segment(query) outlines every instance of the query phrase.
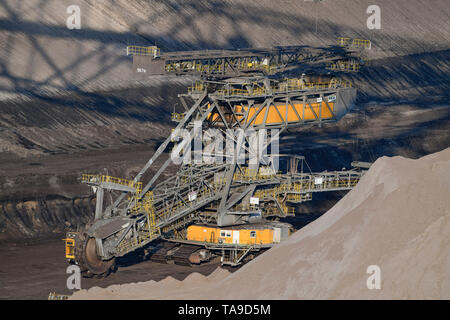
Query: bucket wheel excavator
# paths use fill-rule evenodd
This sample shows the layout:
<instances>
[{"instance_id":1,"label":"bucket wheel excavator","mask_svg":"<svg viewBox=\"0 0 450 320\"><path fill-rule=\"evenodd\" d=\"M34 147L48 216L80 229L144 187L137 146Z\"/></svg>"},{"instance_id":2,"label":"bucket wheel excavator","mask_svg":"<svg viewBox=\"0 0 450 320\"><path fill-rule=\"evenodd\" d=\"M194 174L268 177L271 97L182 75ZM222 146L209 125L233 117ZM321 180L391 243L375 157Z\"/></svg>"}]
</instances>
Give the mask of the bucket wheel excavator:
<instances>
[{"instance_id":1,"label":"bucket wheel excavator","mask_svg":"<svg viewBox=\"0 0 450 320\"><path fill-rule=\"evenodd\" d=\"M151 248L151 259L161 262L173 262L179 264L197 264L219 256L223 265L236 266L287 238L294 231L291 225L278 220L294 215L296 206L311 199L315 192L341 191L353 189L370 164L358 162L352 170L311 172L303 156L280 154L278 139L288 128L320 126L337 121L352 109L356 96L356 90L350 81L337 77L343 71L354 72L354 66L345 71L345 65L335 62L355 57L355 51L348 48L350 41L341 41L341 45L322 49L302 46L232 51L197 51L162 54L157 47L127 47L127 53L133 55L133 65L137 72L188 74L200 74L200 80L179 96L184 109L171 115L177 126L133 179L123 179L100 174L83 174L81 181L94 189L96 196L96 207L93 222L78 231L68 232L66 236L66 257L70 263L78 264L85 276L105 276L114 269L115 259L142 248ZM177 172L169 178L162 180L162 173L170 166L177 166ZM302 75L286 77L286 73Z\"/></svg>"},{"instance_id":2,"label":"bucket wheel excavator","mask_svg":"<svg viewBox=\"0 0 450 320\"><path fill-rule=\"evenodd\" d=\"M74 240L76 244L73 251L74 256L73 258L77 263L80 267L81 274L86 277L102 277L106 276L114 269L115 265L115 259L114 257L108 260L104 260L98 255L97 250L96 239L93 237L89 237L85 230L77 234L73 234L71 235Z\"/></svg>"}]
</instances>

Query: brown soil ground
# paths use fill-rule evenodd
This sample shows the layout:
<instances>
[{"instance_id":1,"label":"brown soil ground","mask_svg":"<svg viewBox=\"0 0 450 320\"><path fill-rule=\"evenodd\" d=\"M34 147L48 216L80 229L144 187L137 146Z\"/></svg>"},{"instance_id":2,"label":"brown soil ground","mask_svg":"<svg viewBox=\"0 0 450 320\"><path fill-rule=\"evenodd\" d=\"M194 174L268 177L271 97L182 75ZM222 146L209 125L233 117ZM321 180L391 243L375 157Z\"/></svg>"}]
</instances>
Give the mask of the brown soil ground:
<instances>
[{"instance_id":1,"label":"brown soil ground","mask_svg":"<svg viewBox=\"0 0 450 320\"><path fill-rule=\"evenodd\" d=\"M0 299L47 299L50 292L56 292L60 294L72 294L73 292L67 289L66 284L67 278L66 269L68 265L64 257L64 242L59 239L55 240L41 240L37 243L11 243L7 245L0 246ZM87 289L94 286L105 287L110 285L152 280L159 281L169 276L182 280L193 272L208 275L219 267L219 263L213 261L204 265L190 267L171 264L161 264L148 260L144 261L136 254L132 254L117 260L117 270L105 279L81 278L81 287Z\"/></svg>"}]
</instances>

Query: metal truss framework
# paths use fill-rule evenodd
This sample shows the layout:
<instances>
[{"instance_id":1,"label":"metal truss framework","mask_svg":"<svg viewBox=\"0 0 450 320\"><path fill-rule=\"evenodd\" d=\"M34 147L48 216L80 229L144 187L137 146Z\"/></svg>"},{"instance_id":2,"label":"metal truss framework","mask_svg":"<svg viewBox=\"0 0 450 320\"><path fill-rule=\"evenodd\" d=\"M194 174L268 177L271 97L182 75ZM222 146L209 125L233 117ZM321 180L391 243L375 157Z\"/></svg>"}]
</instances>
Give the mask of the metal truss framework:
<instances>
[{"instance_id":1,"label":"metal truss framework","mask_svg":"<svg viewBox=\"0 0 450 320\"><path fill-rule=\"evenodd\" d=\"M149 75L169 73L182 74L197 74L207 77L222 77L255 74L271 75L284 71L288 68L303 65L320 66L335 65L336 61L353 61L364 47L362 43L346 49L339 41L338 46L331 46L327 48L320 48L305 46L280 46L269 48L230 50L209 50L160 53L159 48L153 47L127 46L127 55L132 55L134 69L138 72L144 72ZM343 72L357 71L352 62L352 68L339 68Z\"/></svg>"},{"instance_id":2,"label":"metal truss framework","mask_svg":"<svg viewBox=\"0 0 450 320\"><path fill-rule=\"evenodd\" d=\"M290 159L285 172L274 171L271 167L272 157L262 157L254 164L250 166L248 154L240 163L237 150L244 148L248 153L254 146L248 135L230 137L233 153L220 163L195 163L181 164L176 175L163 181L159 179L164 171L173 161L170 157L158 168L149 182L143 186L140 179L176 138L176 134L168 137L138 174L134 180L115 181L103 176L84 176L83 182L101 189L115 190L120 193L115 201L103 210L103 192L97 192L97 203L96 220L90 230L90 236L100 239L97 244L104 259L123 255L161 237L178 237L187 224L194 222L211 223L221 226L247 223L269 217L284 217L295 214L293 205L309 200L314 192L350 190L365 172L360 170L315 173L303 171L303 158ZM340 110L335 103L354 89L344 82L332 81L326 84L309 84L299 79L294 83L292 78L275 83L264 77L255 77L239 82L202 81L200 90L188 90L187 94L180 95L181 99L192 101L192 105L177 120L178 124L174 132L186 130L192 133L184 138L185 147L190 148L197 134L206 134L210 128L226 138L231 130L247 133L251 131L260 132L267 129L277 129L276 134L259 142L260 154L265 153L272 143L286 128L305 125L321 125L326 122L337 121L351 106L344 103ZM253 205L249 203L249 197L258 197L259 205ZM200 129L196 129L195 122L203 124ZM202 141L201 150L208 145ZM301 171L297 168L301 162Z\"/></svg>"},{"instance_id":3,"label":"metal truss framework","mask_svg":"<svg viewBox=\"0 0 450 320\"><path fill-rule=\"evenodd\" d=\"M312 199L312 194L318 192L351 190L367 170L368 163L355 164L355 169L330 172L318 172L304 171L306 163L304 157L278 154L278 139L285 130L293 127L312 126L337 121L351 109L356 96L356 90L349 81L330 76L307 76L303 73L300 78L284 78L268 76L273 73L281 74L289 68L301 65L306 73L313 65L319 70L342 71L349 72L359 70L358 52L368 46L367 42L339 39L339 46L324 48L314 48L303 46L279 47L268 49L225 50L161 53L157 47L127 47L127 54L132 54L134 68L142 63L153 72L198 73L203 79L178 96L185 110L172 113L172 118L177 124L171 135L159 147L132 181L100 175L84 175L81 181L95 188L97 197L95 219L80 238L88 247L95 238L96 257L91 258L90 271L102 275L110 266L112 258L122 256L160 238L171 241L200 245L186 238L187 225L197 223L223 227L258 223L295 214L295 205ZM207 249L222 252L223 263L239 264L249 251L258 251L271 245L200 243ZM162 180L162 174L175 160L179 160L176 174ZM66 250L76 256L77 246L73 243L74 235L66 238ZM144 185L142 179L150 168L153 174ZM107 195L111 196L109 205L104 206ZM280 171L277 166L279 158L283 164ZM166 152L173 146L169 158Z\"/></svg>"}]
</instances>

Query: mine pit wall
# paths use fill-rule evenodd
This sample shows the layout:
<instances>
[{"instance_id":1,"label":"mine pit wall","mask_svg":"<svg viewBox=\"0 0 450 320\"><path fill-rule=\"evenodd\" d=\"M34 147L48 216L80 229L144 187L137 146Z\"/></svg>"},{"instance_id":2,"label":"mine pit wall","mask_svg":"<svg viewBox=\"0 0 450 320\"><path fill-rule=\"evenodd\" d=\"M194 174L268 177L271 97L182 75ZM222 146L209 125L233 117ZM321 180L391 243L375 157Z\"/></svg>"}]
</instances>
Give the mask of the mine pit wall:
<instances>
[{"instance_id":1,"label":"mine pit wall","mask_svg":"<svg viewBox=\"0 0 450 320\"><path fill-rule=\"evenodd\" d=\"M450 50L375 60L358 74L348 75L358 89L356 108L337 123L326 125L322 128L314 128L310 131L294 130L295 139L281 141L280 152L290 152L305 156L313 170L338 170L344 167L348 168L351 161L374 161L381 156L399 155L415 158L444 149L449 146L449 122L450 118L448 104ZM47 153L28 144L27 140L17 140L13 145L19 149L41 154L66 154L68 159L82 151L96 150L105 154L107 158L91 169L101 170L105 167L118 176L128 177L130 160L137 169L149 159L143 157L135 160L132 153L125 153L122 161L110 166L108 147L122 147L130 144L127 132L146 123L148 129L140 132L140 139L130 143L144 146L155 136L162 138L161 126L166 126L170 132L170 115L175 101L167 99L175 93L166 86L158 91L158 87L153 86L151 90L144 89L128 90L112 95L110 100L98 94L74 98L71 112L78 113L81 104L83 117L72 117L69 121L63 117L43 119L49 122L44 136L38 123L24 123L15 128L15 122L3 122L1 135L9 142L8 134L17 133L51 151ZM95 201L89 191L67 194L68 186L62 183L59 192L52 190L53 196L43 193L33 197L32 186L24 184L24 194L4 195L9 191L1 188L0 213L0 241L19 241L44 237L61 237L66 229L85 224L93 216ZM314 200L298 208L297 212L315 216L325 212L337 201L338 195L314 195ZM399 121L405 121L404 113L398 112L399 109L418 113L417 119L413 117L402 132L388 133L375 121L384 121L385 127L397 127ZM33 100L27 106L17 102L13 105L0 105L3 117L31 108ZM88 133L101 127L112 134L97 136L94 145ZM61 109L56 101L46 100L53 110ZM295 223L299 226L308 221L302 215ZM424 111L436 115L427 120L421 115ZM27 130L34 129L33 124L38 132L34 136L26 135ZM176 91L183 92L187 85L178 83ZM65 128L69 128L66 141L60 137ZM133 107L132 117L127 113L130 103ZM68 172L59 171L57 181ZM63 150L65 144L72 146L71 150ZM82 172L74 172L71 181ZM437 111L433 111L433 107L442 107ZM161 124L156 128L151 128L154 124ZM18 154L26 158L28 154ZM69 131L76 129L75 134ZM13 158L7 161L14 162Z\"/></svg>"},{"instance_id":2,"label":"mine pit wall","mask_svg":"<svg viewBox=\"0 0 450 320\"><path fill-rule=\"evenodd\" d=\"M59 196L48 196L47 199L34 199L18 201L5 201L0 203L0 243L9 242L24 242L44 238L55 238L60 239L67 228L75 229L79 226L82 226L92 219L95 208L95 200L92 196L88 197L70 199Z\"/></svg>"},{"instance_id":3,"label":"mine pit wall","mask_svg":"<svg viewBox=\"0 0 450 320\"><path fill-rule=\"evenodd\" d=\"M423 53L419 53L393 57L375 59L371 60L370 54L365 66L362 67L358 73L345 74L345 77L353 82L358 89L357 102L362 103L372 101L376 101L380 102L384 101L389 102L407 101L413 103L427 104L442 103L448 104L450 87L449 75L450 65L450 49Z\"/></svg>"},{"instance_id":4,"label":"mine pit wall","mask_svg":"<svg viewBox=\"0 0 450 320\"><path fill-rule=\"evenodd\" d=\"M118 147L126 145L147 143L151 140L165 138L164 128L169 128L172 124L170 116L175 104L181 109L181 105L177 94L186 92L188 86L192 84L192 79L188 77L178 78L174 76L168 76L162 79L153 79L119 90L108 90L93 92L80 92L49 96L34 96L27 100L5 101L0 101L0 161L6 155L25 157L32 157L43 155L65 154L92 150Z\"/></svg>"}]
</instances>

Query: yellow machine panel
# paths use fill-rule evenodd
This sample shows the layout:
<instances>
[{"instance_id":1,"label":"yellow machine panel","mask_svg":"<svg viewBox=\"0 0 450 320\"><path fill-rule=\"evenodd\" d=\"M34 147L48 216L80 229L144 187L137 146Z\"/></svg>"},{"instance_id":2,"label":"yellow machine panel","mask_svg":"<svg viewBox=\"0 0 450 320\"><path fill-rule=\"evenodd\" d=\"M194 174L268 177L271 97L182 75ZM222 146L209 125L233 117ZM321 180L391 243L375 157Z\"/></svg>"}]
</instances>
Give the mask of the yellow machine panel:
<instances>
[{"instance_id":1,"label":"yellow machine panel","mask_svg":"<svg viewBox=\"0 0 450 320\"><path fill-rule=\"evenodd\" d=\"M75 240L70 238L67 238L63 239L65 242L65 246L66 258L69 259L74 259L75 257L74 251L75 245Z\"/></svg>"},{"instance_id":2,"label":"yellow machine panel","mask_svg":"<svg viewBox=\"0 0 450 320\"><path fill-rule=\"evenodd\" d=\"M303 108L303 103L296 103L292 104L280 103L271 104L267 113L267 119L266 124L275 124L285 122L295 122L313 120L317 118L328 119L333 117L334 102L328 102L328 107L324 100L321 102L311 103L311 108L308 103ZM252 121L251 125L263 125L267 107L263 107L257 116L252 120L253 115L259 110L259 106L250 107L247 122ZM247 111L248 107L236 106L236 113L243 113Z\"/></svg>"},{"instance_id":3,"label":"yellow machine panel","mask_svg":"<svg viewBox=\"0 0 450 320\"><path fill-rule=\"evenodd\" d=\"M274 232L273 229L251 230L252 229L241 229L243 230L239 230L240 234L239 236L240 238L240 243L245 244L267 244L272 243L274 242L273 235Z\"/></svg>"},{"instance_id":4,"label":"yellow machine panel","mask_svg":"<svg viewBox=\"0 0 450 320\"><path fill-rule=\"evenodd\" d=\"M214 243L235 244L247 245L254 244L269 244L274 243L274 230L270 227L265 228L243 229L222 229L220 228L195 225L192 225L187 228L187 240L194 241Z\"/></svg>"},{"instance_id":5,"label":"yellow machine panel","mask_svg":"<svg viewBox=\"0 0 450 320\"><path fill-rule=\"evenodd\" d=\"M329 119L333 118L333 115L335 104L334 102L327 102L324 101L320 102L306 103L304 107L302 102L289 104L283 103L270 104L268 112L266 107L262 107L262 110L259 110L260 106L252 106L248 112L247 123L251 122L252 125L263 125L267 110L267 118L265 124L269 125L272 124L278 124L286 122L291 123L320 119ZM249 107L247 106L236 105L235 109L237 121L243 118ZM207 116L209 121L220 121L220 117L217 112L213 112ZM225 115L225 119L229 122L231 115ZM254 118L255 113L259 113Z\"/></svg>"}]
</instances>

